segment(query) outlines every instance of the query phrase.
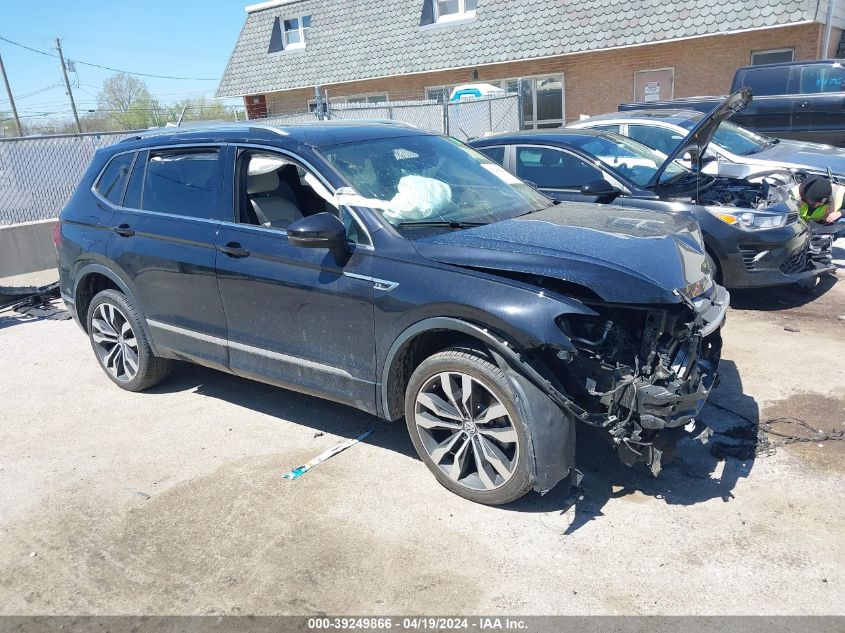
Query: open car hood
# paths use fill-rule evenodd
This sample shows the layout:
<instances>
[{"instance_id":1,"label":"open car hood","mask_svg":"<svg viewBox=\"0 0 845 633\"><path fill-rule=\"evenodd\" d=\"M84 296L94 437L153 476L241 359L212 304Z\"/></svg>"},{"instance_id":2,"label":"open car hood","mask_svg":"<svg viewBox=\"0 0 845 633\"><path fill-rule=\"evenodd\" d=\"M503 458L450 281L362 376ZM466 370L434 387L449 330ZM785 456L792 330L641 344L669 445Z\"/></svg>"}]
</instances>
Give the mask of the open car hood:
<instances>
[{"instance_id":1,"label":"open car hood","mask_svg":"<svg viewBox=\"0 0 845 633\"><path fill-rule=\"evenodd\" d=\"M653 188L659 184L663 174L668 166L688 152L698 156L703 154L716 132L720 124L745 107L752 101L752 92L750 88L742 88L727 97L709 113L703 117L699 121L667 157L646 186L646 188Z\"/></svg>"},{"instance_id":2,"label":"open car hood","mask_svg":"<svg viewBox=\"0 0 845 633\"><path fill-rule=\"evenodd\" d=\"M482 270L493 274L502 271L556 279L589 289L605 301L617 303L679 303L678 291L695 297L708 287L704 251L697 222L691 215L663 213L585 203L561 203L553 207L513 219L475 228L450 232L412 241L421 256L434 261Z\"/></svg>"}]
</instances>

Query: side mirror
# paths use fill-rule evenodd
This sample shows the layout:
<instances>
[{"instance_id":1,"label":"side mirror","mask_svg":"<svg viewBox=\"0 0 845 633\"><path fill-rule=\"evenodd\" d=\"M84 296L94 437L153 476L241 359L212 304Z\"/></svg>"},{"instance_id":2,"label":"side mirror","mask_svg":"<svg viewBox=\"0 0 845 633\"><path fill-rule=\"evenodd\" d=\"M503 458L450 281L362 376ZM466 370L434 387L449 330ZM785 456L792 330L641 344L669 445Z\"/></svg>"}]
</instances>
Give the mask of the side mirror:
<instances>
[{"instance_id":1,"label":"side mirror","mask_svg":"<svg viewBox=\"0 0 845 633\"><path fill-rule=\"evenodd\" d=\"M583 184L581 188L581 194L587 196L592 196L597 198L597 202L605 203L609 203L616 199L622 193L620 189L614 186L605 179L598 179Z\"/></svg>"},{"instance_id":2,"label":"side mirror","mask_svg":"<svg viewBox=\"0 0 845 633\"><path fill-rule=\"evenodd\" d=\"M336 254L345 253L348 249L346 228L338 217L328 212L323 212L305 217L292 223L287 229L288 239L291 244L303 248L325 248Z\"/></svg>"}]
</instances>

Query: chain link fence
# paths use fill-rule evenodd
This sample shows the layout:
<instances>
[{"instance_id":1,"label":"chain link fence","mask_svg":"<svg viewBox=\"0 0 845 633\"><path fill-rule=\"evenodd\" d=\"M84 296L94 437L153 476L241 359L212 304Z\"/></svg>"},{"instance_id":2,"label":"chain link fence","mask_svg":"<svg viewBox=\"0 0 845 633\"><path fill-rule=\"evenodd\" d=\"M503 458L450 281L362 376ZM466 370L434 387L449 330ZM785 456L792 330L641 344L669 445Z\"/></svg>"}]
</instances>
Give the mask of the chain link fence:
<instances>
[{"instance_id":1,"label":"chain link fence","mask_svg":"<svg viewBox=\"0 0 845 633\"><path fill-rule=\"evenodd\" d=\"M96 151L139 132L115 132L0 139L0 226L56 218L69 199ZM400 101L375 104L326 104L325 111L303 112L259 119L255 122L276 125L293 125L313 122L321 118L332 120L390 120L410 124L418 128L467 140L491 133L517 130L520 126L520 111L518 94L451 103L439 103L435 101Z\"/></svg>"},{"instance_id":2,"label":"chain link fence","mask_svg":"<svg viewBox=\"0 0 845 633\"><path fill-rule=\"evenodd\" d=\"M388 120L406 123L427 131L446 134L465 141L492 133L520 130L520 98L517 93L449 103L431 100L419 101L394 101L378 103L334 103L330 100L321 105L324 109L321 114L319 106L312 112L299 111L282 114L275 113L259 120L263 123L275 125L293 125L313 121L321 117L330 120Z\"/></svg>"},{"instance_id":3,"label":"chain link fence","mask_svg":"<svg viewBox=\"0 0 845 633\"><path fill-rule=\"evenodd\" d=\"M127 132L49 136L33 138L0 139L0 226L45 219L55 218L67 202L96 151L131 135Z\"/></svg>"}]
</instances>

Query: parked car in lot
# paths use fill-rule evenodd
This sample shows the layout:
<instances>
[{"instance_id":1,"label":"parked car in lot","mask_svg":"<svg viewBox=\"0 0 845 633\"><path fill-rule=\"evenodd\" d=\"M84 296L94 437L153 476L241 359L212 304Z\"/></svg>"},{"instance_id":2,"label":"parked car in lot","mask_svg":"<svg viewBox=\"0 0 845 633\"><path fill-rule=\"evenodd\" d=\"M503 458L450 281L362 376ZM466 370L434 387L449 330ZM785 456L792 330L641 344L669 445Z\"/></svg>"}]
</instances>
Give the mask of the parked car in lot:
<instances>
[{"instance_id":1,"label":"parked car in lot","mask_svg":"<svg viewBox=\"0 0 845 633\"><path fill-rule=\"evenodd\" d=\"M763 134L781 138L845 146L845 60L832 59L749 66L739 68L734 75L731 93L746 87L752 89L754 101L734 118L734 123ZM706 113L718 105L725 97L696 97L676 100L620 104L619 110L668 109L698 110Z\"/></svg>"},{"instance_id":2,"label":"parked car in lot","mask_svg":"<svg viewBox=\"0 0 845 633\"><path fill-rule=\"evenodd\" d=\"M685 155L704 153L720 125L739 104L728 100L708 116L700 120L667 157L636 141L610 132L570 128L496 135L473 141L472 145L522 179L532 182L544 193L556 200L607 203L617 207L648 209L672 213L691 212L700 223L708 255L713 262L719 282L730 288L760 287L801 282L832 269L829 254L811 251L808 228L798 219L797 206L786 187L740 179L710 176L684 166L677 160Z\"/></svg>"},{"instance_id":3,"label":"parked car in lot","mask_svg":"<svg viewBox=\"0 0 845 633\"><path fill-rule=\"evenodd\" d=\"M709 175L736 178L747 178L773 171L787 169L798 181L810 175L829 177L836 183L845 184L845 149L832 146L800 141L775 139L744 128L729 121L722 121L702 158L702 172ZM573 123L567 127L577 129L594 129L621 134L668 155L706 115L692 110L630 110L622 112L603 114Z\"/></svg>"},{"instance_id":4,"label":"parked car in lot","mask_svg":"<svg viewBox=\"0 0 845 633\"><path fill-rule=\"evenodd\" d=\"M104 373L124 390L141 391L164 379L176 358L351 405L391 421L404 417L418 455L446 488L480 503L500 504L574 476L575 423L593 425L614 444L625 463L645 462L657 474L665 450L690 429L715 380L728 294L711 279L698 226L690 217L629 209L622 216L605 206L584 203L557 205L488 159L455 140L396 125L328 123L284 128L246 126L135 137L98 151L56 226L61 295L85 331Z\"/></svg>"}]
</instances>

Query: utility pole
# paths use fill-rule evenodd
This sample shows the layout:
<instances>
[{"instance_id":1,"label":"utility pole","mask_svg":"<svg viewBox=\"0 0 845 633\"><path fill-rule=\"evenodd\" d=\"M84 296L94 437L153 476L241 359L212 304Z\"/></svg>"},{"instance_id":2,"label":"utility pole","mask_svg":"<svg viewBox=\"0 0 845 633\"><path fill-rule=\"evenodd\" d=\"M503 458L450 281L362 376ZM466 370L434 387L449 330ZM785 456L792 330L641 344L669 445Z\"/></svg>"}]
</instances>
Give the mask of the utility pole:
<instances>
[{"instance_id":1,"label":"utility pole","mask_svg":"<svg viewBox=\"0 0 845 633\"><path fill-rule=\"evenodd\" d=\"M61 47L61 40L57 37L56 43L65 84L70 101L77 129L78 133L82 134L82 129L80 123L74 99L69 81Z\"/></svg>"},{"instance_id":2,"label":"utility pole","mask_svg":"<svg viewBox=\"0 0 845 633\"><path fill-rule=\"evenodd\" d=\"M824 35L821 53L818 59L827 59L829 55L829 48L834 14L835 0L828 0L827 14L826 19Z\"/></svg>"},{"instance_id":3,"label":"utility pole","mask_svg":"<svg viewBox=\"0 0 845 633\"><path fill-rule=\"evenodd\" d=\"M1 55L0 57L0 73L2 75L6 90L16 124L18 133L18 136L23 136L23 131L18 114L13 96L8 79Z\"/></svg>"}]
</instances>

